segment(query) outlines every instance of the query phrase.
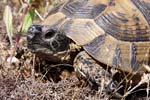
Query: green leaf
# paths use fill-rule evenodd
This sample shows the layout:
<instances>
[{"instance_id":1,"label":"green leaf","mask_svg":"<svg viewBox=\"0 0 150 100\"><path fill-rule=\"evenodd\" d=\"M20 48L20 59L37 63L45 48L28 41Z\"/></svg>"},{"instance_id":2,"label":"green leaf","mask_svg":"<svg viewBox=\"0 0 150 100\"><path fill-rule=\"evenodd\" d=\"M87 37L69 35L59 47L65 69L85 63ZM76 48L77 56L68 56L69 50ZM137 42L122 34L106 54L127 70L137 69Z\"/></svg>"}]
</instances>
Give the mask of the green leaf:
<instances>
[{"instance_id":1,"label":"green leaf","mask_svg":"<svg viewBox=\"0 0 150 100\"><path fill-rule=\"evenodd\" d=\"M35 16L35 12L36 11L32 10L28 12L25 16L22 28L22 32L27 32L27 31L29 27L33 22L33 20Z\"/></svg>"},{"instance_id":2,"label":"green leaf","mask_svg":"<svg viewBox=\"0 0 150 100\"><path fill-rule=\"evenodd\" d=\"M12 37L13 35L13 28L12 21L13 19L11 9L8 5L5 7L5 10L3 16L3 20L5 23L7 31L8 36Z\"/></svg>"}]
</instances>

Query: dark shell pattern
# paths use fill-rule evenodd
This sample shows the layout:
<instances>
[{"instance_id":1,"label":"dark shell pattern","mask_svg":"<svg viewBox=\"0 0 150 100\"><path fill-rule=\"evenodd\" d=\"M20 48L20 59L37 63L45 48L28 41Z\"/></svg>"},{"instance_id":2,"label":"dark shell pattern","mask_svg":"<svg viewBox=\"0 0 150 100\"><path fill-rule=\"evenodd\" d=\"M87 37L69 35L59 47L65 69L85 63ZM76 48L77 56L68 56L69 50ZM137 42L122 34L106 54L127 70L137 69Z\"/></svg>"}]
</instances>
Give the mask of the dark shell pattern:
<instances>
[{"instance_id":1,"label":"dark shell pattern","mask_svg":"<svg viewBox=\"0 0 150 100\"><path fill-rule=\"evenodd\" d=\"M150 0L70 0L64 4L58 9L54 11L57 13L53 13L45 22L49 22L48 25L52 25L64 31L69 38L70 38L85 49L85 51L95 59L107 65L115 67L121 69L125 71L130 71L134 72L139 71L144 71L143 64L149 65L150 61L150 24Z\"/></svg>"}]
</instances>

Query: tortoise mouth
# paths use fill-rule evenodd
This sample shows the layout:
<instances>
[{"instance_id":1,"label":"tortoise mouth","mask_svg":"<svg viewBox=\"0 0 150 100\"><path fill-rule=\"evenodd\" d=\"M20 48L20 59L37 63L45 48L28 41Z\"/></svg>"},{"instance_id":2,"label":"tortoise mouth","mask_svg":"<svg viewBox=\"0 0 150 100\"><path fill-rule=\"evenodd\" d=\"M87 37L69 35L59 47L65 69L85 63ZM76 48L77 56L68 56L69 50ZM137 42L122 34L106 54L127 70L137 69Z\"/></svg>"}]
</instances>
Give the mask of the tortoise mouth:
<instances>
[{"instance_id":1,"label":"tortoise mouth","mask_svg":"<svg viewBox=\"0 0 150 100\"><path fill-rule=\"evenodd\" d=\"M48 48L46 47L48 46L42 45L39 43L34 42L36 43L34 43L28 42L27 46L29 50L33 53L34 53L39 57L44 59L48 61L55 62L60 62L65 55L67 54L67 50L61 51L56 51L58 52L53 51Z\"/></svg>"},{"instance_id":2,"label":"tortoise mouth","mask_svg":"<svg viewBox=\"0 0 150 100\"><path fill-rule=\"evenodd\" d=\"M32 43L34 42L28 42L27 45L28 49L32 52L34 53L42 51L42 52L45 51L51 53L53 52L49 49L47 48L45 48L47 47L40 44L41 43L36 42Z\"/></svg>"}]
</instances>

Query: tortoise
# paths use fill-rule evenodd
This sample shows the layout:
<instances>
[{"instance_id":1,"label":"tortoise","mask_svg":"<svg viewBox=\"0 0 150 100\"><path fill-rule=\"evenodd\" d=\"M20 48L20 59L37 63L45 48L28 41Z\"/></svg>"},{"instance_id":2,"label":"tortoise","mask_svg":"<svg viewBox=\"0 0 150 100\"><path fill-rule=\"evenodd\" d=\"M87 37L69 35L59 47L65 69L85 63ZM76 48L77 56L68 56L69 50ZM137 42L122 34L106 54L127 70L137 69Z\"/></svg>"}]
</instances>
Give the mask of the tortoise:
<instances>
[{"instance_id":1,"label":"tortoise","mask_svg":"<svg viewBox=\"0 0 150 100\"><path fill-rule=\"evenodd\" d=\"M28 48L37 54L45 58L50 61L55 63L59 62L70 63L66 61L69 60L73 60L65 56L70 54L71 50L71 46L70 44L74 45L79 52L76 56L73 61L75 70L79 78L84 78L89 81L95 86L96 85L98 86L96 81L95 74L98 75L98 72L102 70L101 64L108 66L124 72L135 74L137 73L141 75L149 70L143 65L149 65L150 61L150 15L150 0L69 0L64 3L53 9L49 14L45 21L39 24L31 25L28 30L27 36L28 44ZM93 71L93 74L89 73ZM66 58L67 60L62 60Z\"/></svg>"}]
</instances>

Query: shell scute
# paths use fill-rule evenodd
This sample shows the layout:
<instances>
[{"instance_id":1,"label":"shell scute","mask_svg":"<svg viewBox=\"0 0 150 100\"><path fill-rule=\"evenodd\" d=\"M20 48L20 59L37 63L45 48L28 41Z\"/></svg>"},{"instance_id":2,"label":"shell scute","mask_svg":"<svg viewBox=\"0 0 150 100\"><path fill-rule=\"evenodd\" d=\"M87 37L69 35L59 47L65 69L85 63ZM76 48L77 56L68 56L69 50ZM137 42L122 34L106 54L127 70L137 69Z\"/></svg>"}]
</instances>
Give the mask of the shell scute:
<instances>
[{"instance_id":1,"label":"shell scute","mask_svg":"<svg viewBox=\"0 0 150 100\"><path fill-rule=\"evenodd\" d=\"M100 4L94 4L92 3L88 0L80 0L82 1L78 1L70 2L66 3L62 9L61 8L61 12L62 12L68 16L70 17L77 18L86 18L91 19L95 17L100 13L106 9L104 8L108 7L104 4L98 3Z\"/></svg>"}]
</instances>

